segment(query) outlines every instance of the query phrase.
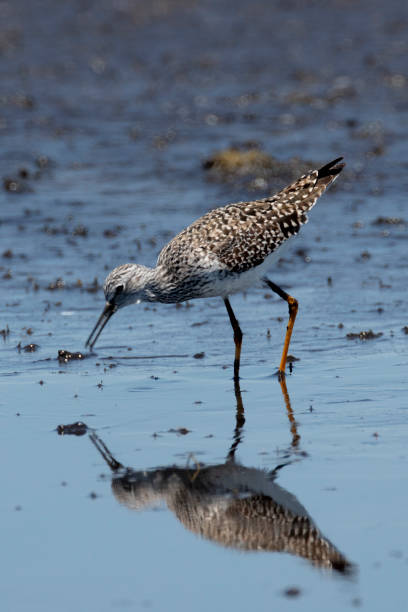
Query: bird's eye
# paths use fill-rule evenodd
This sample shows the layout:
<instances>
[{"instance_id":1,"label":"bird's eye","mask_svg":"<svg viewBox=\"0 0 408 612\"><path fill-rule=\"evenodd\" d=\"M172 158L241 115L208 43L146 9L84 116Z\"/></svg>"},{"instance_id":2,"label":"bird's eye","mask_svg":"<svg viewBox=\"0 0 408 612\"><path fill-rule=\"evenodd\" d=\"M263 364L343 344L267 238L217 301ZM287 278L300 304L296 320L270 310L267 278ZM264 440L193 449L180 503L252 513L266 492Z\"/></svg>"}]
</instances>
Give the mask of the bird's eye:
<instances>
[{"instance_id":1,"label":"bird's eye","mask_svg":"<svg viewBox=\"0 0 408 612\"><path fill-rule=\"evenodd\" d=\"M120 285L116 287L115 292L115 296L116 296L122 293L124 288L124 286L122 285Z\"/></svg>"}]
</instances>

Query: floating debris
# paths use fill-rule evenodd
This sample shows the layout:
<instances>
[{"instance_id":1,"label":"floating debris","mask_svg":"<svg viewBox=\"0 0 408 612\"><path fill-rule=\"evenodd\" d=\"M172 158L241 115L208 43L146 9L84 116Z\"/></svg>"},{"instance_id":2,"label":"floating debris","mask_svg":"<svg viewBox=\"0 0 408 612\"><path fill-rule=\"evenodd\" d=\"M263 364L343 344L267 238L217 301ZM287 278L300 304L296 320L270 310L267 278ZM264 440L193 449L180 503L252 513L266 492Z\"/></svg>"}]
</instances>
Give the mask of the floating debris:
<instances>
[{"instance_id":1,"label":"floating debris","mask_svg":"<svg viewBox=\"0 0 408 612\"><path fill-rule=\"evenodd\" d=\"M371 253L368 251L366 250L362 252L357 260L366 261L372 257Z\"/></svg>"},{"instance_id":2,"label":"floating debris","mask_svg":"<svg viewBox=\"0 0 408 612\"><path fill-rule=\"evenodd\" d=\"M34 108L35 104L35 102L34 98L26 94L22 93L17 93L10 98L10 102L17 107L25 109L30 109Z\"/></svg>"},{"instance_id":3,"label":"floating debris","mask_svg":"<svg viewBox=\"0 0 408 612\"><path fill-rule=\"evenodd\" d=\"M57 290L62 289L65 287L65 283L62 278L57 278L56 281L52 282L47 286L47 290Z\"/></svg>"},{"instance_id":4,"label":"floating debris","mask_svg":"<svg viewBox=\"0 0 408 612\"><path fill-rule=\"evenodd\" d=\"M67 350L61 349L59 350L58 351L58 361L61 363L67 363L72 360L80 360L85 359L86 355L80 352L75 352L73 353Z\"/></svg>"},{"instance_id":5,"label":"floating debris","mask_svg":"<svg viewBox=\"0 0 408 612\"><path fill-rule=\"evenodd\" d=\"M283 593L285 597L291 598L295 598L301 595L301 590L299 587L293 586L294 587L289 587L285 589Z\"/></svg>"},{"instance_id":6,"label":"floating debris","mask_svg":"<svg viewBox=\"0 0 408 612\"><path fill-rule=\"evenodd\" d=\"M10 177L3 177L3 187L7 192L12 193L18 194L26 192L31 191L27 184L22 181L18 178Z\"/></svg>"},{"instance_id":7,"label":"floating debris","mask_svg":"<svg viewBox=\"0 0 408 612\"><path fill-rule=\"evenodd\" d=\"M119 234L122 231L123 227L119 225L118 225L113 228L109 228L104 230L103 232L103 236L106 238L116 238Z\"/></svg>"},{"instance_id":8,"label":"floating debris","mask_svg":"<svg viewBox=\"0 0 408 612\"><path fill-rule=\"evenodd\" d=\"M32 343L26 345L22 347L21 346L20 342L19 345L17 347L20 353L21 349L22 350L25 352L34 352L38 350L38 348L40 348L38 344Z\"/></svg>"},{"instance_id":9,"label":"floating debris","mask_svg":"<svg viewBox=\"0 0 408 612\"><path fill-rule=\"evenodd\" d=\"M369 331L362 331L358 333L348 333L346 337L348 338L346 339L355 339L366 340L375 339L380 337L384 334L382 332L376 333L375 333L371 330L367 330Z\"/></svg>"},{"instance_id":10,"label":"floating debris","mask_svg":"<svg viewBox=\"0 0 408 612\"><path fill-rule=\"evenodd\" d=\"M300 358L298 358L292 355L288 355L287 358L287 362L289 366L289 372L292 373L293 371L293 366L294 362L300 361Z\"/></svg>"},{"instance_id":11,"label":"floating debris","mask_svg":"<svg viewBox=\"0 0 408 612\"><path fill-rule=\"evenodd\" d=\"M407 223L404 219L396 217L385 217L379 216L377 219L372 222L372 225L406 225Z\"/></svg>"},{"instance_id":12,"label":"floating debris","mask_svg":"<svg viewBox=\"0 0 408 612\"><path fill-rule=\"evenodd\" d=\"M201 359L205 357L205 352L200 352L195 354L194 353L193 358L197 359Z\"/></svg>"},{"instance_id":13,"label":"floating debris","mask_svg":"<svg viewBox=\"0 0 408 612\"><path fill-rule=\"evenodd\" d=\"M293 363L301 360L299 359L301 358L298 358L292 355L288 355L287 358L287 363Z\"/></svg>"},{"instance_id":14,"label":"floating debris","mask_svg":"<svg viewBox=\"0 0 408 612\"><path fill-rule=\"evenodd\" d=\"M41 229L41 231L51 236L60 235L66 235L69 233L67 228L62 226L60 227L54 226L47 224L45 224Z\"/></svg>"},{"instance_id":15,"label":"floating debris","mask_svg":"<svg viewBox=\"0 0 408 612\"><path fill-rule=\"evenodd\" d=\"M74 228L73 232L72 232L74 236L87 237L88 233L88 228L81 224L79 224Z\"/></svg>"},{"instance_id":16,"label":"floating debris","mask_svg":"<svg viewBox=\"0 0 408 612\"><path fill-rule=\"evenodd\" d=\"M39 155L35 160L36 165L41 169L43 169L50 166L50 165L54 165L54 163L48 156L44 155Z\"/></svg>"},{"instance_id":17,"label":"floating debris","mask_svg":"<svg viewBox=\"0 0 408 612\"><path fill-rule=\"evenodd\" d=\"M172 428L168 430L168 433L175 433L178 435L187 435L191 431L184 427L181 427L176 429Z\"/></svg>"},{"instance_id":18,"label":"floating debris","mask_svg":"<svg viewBox=\"0 0 408 612\"><path fill-rule=\"evenodd\" d=\"M87 425L84 423L79 421L74 423L65 425L58 425L56 429L58 435L72 435L81 436L87 433L88 429Z\"/></svg>"}]
</instances>

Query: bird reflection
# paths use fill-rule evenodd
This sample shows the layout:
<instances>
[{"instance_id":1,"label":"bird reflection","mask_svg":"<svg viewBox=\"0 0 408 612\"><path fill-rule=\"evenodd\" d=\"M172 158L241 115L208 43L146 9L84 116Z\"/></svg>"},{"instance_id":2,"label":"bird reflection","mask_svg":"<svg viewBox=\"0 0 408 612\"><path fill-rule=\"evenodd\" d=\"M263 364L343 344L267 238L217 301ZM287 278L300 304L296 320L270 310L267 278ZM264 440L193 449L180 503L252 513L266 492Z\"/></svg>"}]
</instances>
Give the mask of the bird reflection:
<instances>
[{"instance_id":1,"label":"bird reflection","mask_svg":"<svg viewBox=\"0 0 408 612\"><path fill-rule=\"evenodd\" d=\"M207 539L226 547L247 551L285 552L306 559L316 566L333 570L343 574L351 574L353 566L339 550L326 538L322 535L305 509L294 496L275 482L278 471L289 464L282 464L269 471L244 466L235 460L235 453L242 440L242 433L245 420L241 391L237 380L235 386L236 408L236 420L232 443L224 464L207 466L193 462L185 467L170 466L147 471L127 468L116 460L100 437L94 431L89 437L112 471L112 491L118 502L133 510L143 510L165 503L185 528ZM282 388L292 431L292 445L298 445L299 439L285 383Z\"/></svg>"}]
</instances>

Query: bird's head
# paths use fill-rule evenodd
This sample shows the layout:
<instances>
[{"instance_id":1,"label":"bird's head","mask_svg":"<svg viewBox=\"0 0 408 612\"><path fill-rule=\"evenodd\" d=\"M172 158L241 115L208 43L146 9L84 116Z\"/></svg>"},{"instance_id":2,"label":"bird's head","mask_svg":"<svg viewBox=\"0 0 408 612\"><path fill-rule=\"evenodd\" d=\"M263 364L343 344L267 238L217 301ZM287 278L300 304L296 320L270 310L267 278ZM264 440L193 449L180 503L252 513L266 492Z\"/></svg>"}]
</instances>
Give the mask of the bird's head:
<instances>
[{"instance_id":1,"label":"bird's head","mask_svg":"<svg viewBox=\"0 0 408 612\"><path fill-rule=\"evenodd\" d=\"M86 345L92 350L99 336L112 315L120 308L135 303L139 303L146 299L146 285L150 269L144 266L136 264L124 264L114 269L107 277L103 286L106 302L105 307L90 335L87 340Z\"/></svg>"},{"instance_id":2,"label":"bird's head","mask_svg":"<svg viewBox=\"0 0 408 612\"><path fill-rule=\"evenodd\" d=\"M150 269L144 266L136 264L125 264L116 268L106 277L103 288L105 296L106 302L115 306L115 310L134 303L138 303L145 300L146 278Z\"/></svg>"}]
</instances>

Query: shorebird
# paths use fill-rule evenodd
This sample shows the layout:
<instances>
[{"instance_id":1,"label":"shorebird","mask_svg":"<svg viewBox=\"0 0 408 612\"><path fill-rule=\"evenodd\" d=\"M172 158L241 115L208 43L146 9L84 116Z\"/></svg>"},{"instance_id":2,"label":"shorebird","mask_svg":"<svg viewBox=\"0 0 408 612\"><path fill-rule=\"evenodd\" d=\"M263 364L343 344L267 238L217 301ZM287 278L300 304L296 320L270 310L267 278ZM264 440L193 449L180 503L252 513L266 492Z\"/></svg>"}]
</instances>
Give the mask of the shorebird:
<instances>
[{"instance_id":1,"label":"shorebird","mask_svg":"<svg viewBox=\"0 0 408 612\"><path fill-rule=\"evenodd\" d=\"M270 470L248 467L237 461L230 451L225 462L215 465L196 464L191 467L180 467L173 465L150 470L131 469L118 462L102 439L93 430L88 436L112 472L111 487L113 495L120 504L138 512L165 504L180 522L183 527L205 539L225 547L242 551L285 553L306 559L315 566L331 570L350 578L355 575L356 567L322 534L305 508L292 493L280 486L276 481L278 472L292 462L283 463Z\"/></svg>"},{"instance_id":2,"label":"shorebird","mask_svg":"<svg viewBox=\"0 0 408 612\"><path fill-rule=\"evenodd\" d=\"M85 345L92 350L100 334L113 314L122 307L144 301L150 302L177 303L192 299L220 296L224 301L233 331L235 345L234 378L238 381L243 333L229 301L229 295L246 290L253 285L264 283L288 304L289 317L278 374L281 381L284 377L289 346L295 320L298 310L298 301L266 277L266 273L278 256L278 248L290 238L298 234L300 227L308 221L307 214L329 185L333 182L344 166L339 157L318 170L311 171L273 196L254 201L235 203L212 210L194 222L170 241L159 254L156 266L152 268L133 263L124 264L114 269L107 277L104 284L106 304Z\"/></svg>"}]
</instances>

